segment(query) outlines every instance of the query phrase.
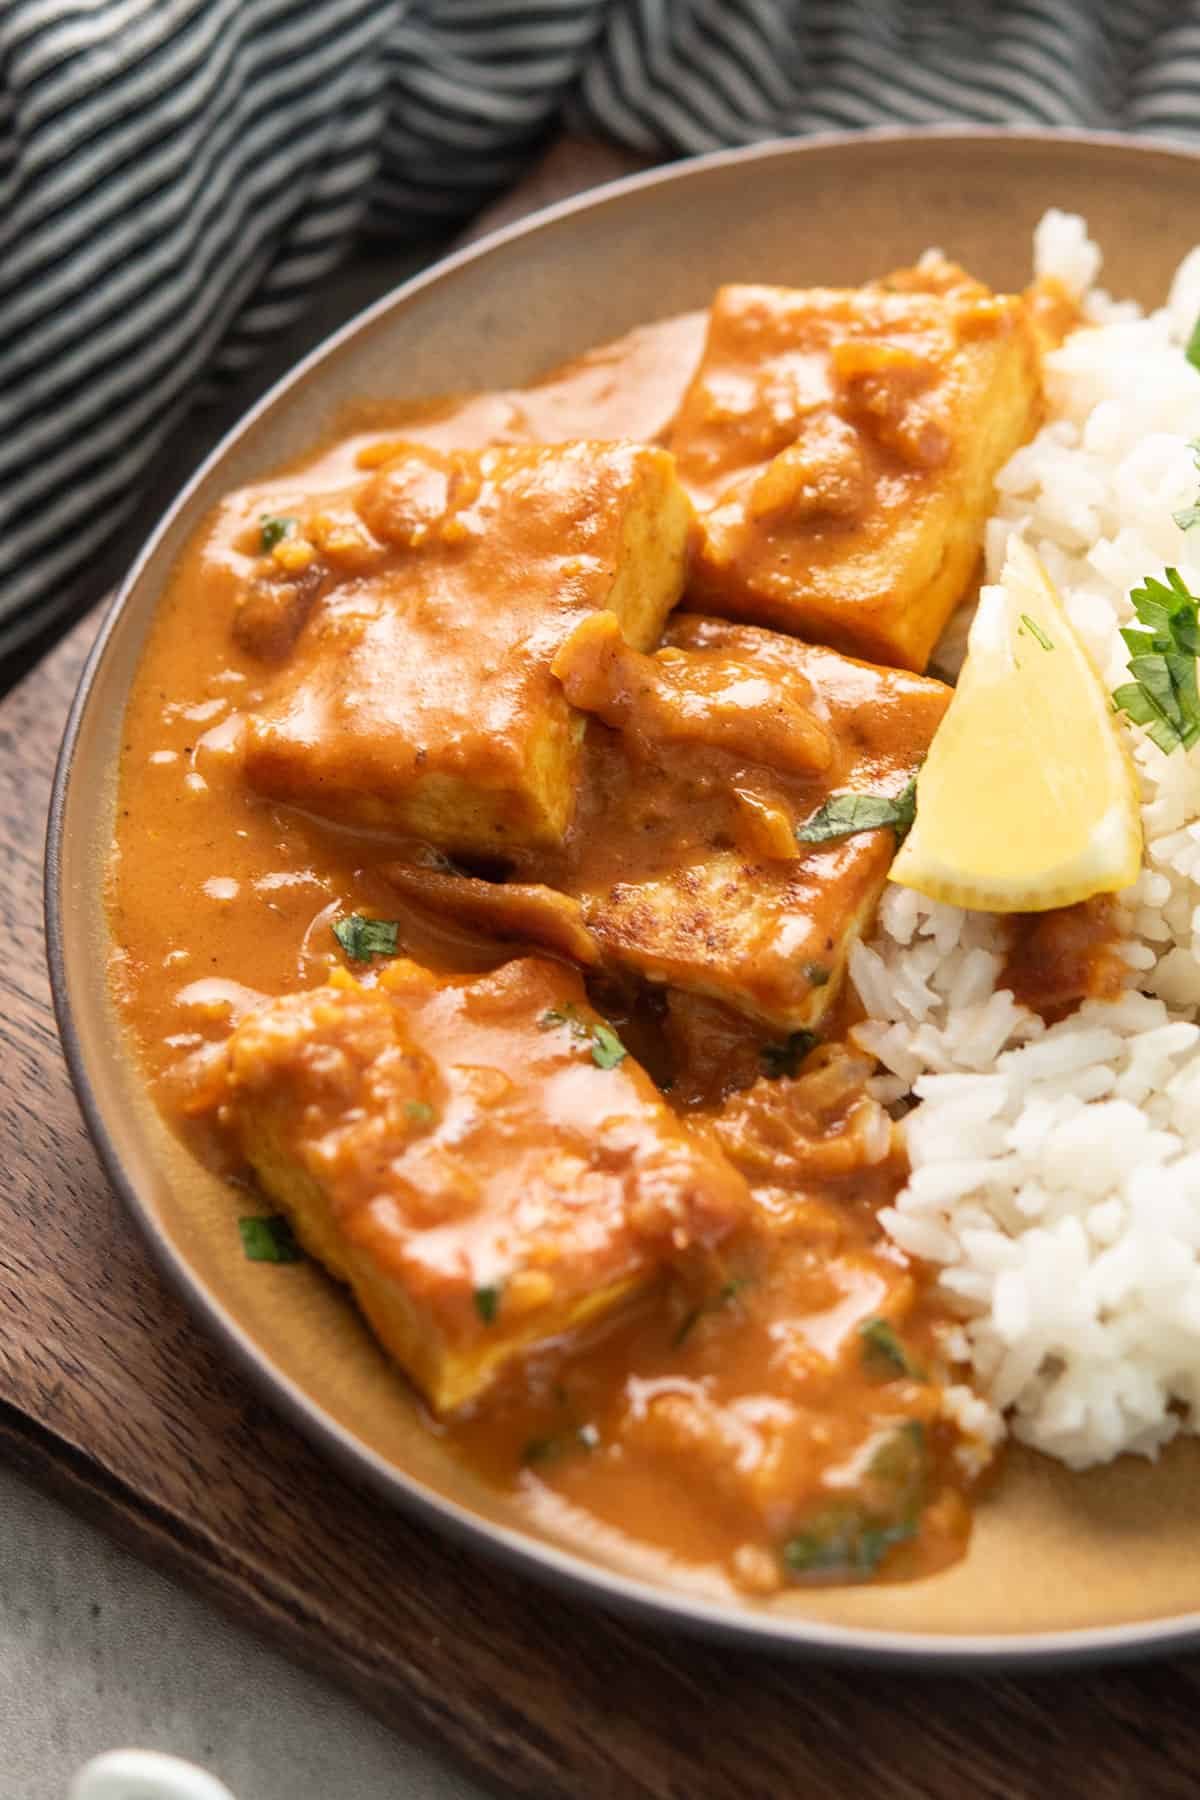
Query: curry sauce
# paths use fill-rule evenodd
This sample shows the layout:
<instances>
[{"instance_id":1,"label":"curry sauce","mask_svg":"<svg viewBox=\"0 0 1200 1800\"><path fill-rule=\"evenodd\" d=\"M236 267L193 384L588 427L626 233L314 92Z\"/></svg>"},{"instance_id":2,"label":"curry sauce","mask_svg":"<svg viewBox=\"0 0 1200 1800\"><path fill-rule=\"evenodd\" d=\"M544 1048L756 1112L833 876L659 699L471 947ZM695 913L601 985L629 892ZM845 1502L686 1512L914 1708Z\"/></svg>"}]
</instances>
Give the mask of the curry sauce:
<instances>
[{"instance_id":1,"label":"curry sauce","mask_svg":"<svg viewBox=\"0 0 1200 1800\"><path fill-rule=\"evenodd\" d=\"M670 435L704 352L705 314L635 331L529 390L362 416L306 463L229 498L182 555L149 638L127 714L109 897L113 987L160 1105L202 1156L234 1174L250 1169L308 1247L353 1294L429 1403L428 1427L538 1519L622 1534L764 1595L789 1582L908 1578L952 1562L967 1542L969 1493L989 1454L960 1427L940 1302L927 1275L885 1238L877 1217L905 1179L898 1130L868 1090L871 1065L845 1048L847 948L871 922L910 782L949 698L939 683L711 613L712 582L689 586L705 555L702 495L671 503ZM841 830L837 808L866 794L882 823ZM511 682L503 583L524 610ZM554 718L536 780L516 751ZM425 770L457 781L411 804ZM936 413L935 381L916 381L923 419ZM355 940L346 921L385 922Z\"/></svg>"}]
</instances>

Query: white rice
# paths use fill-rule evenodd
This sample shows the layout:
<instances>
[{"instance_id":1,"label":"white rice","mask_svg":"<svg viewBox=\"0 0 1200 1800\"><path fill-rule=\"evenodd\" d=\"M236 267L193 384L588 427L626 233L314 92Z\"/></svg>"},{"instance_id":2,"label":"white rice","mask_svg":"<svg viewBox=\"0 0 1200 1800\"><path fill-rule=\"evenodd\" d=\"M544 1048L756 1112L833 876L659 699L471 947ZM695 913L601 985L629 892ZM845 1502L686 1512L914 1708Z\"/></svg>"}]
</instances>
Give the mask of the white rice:
<instances>
[{"instance_id":1,"label":"white rice","mask_svg":"<svg viewBox=\"0 0 1200 1800\"><path fill-rule=\"evenodd\" d=\"M985 1446L1004 1429L1079 1469L1129 1450L1152 1456L1178 1432L1200 1432L1200 1026L1200 749L1165 756L1139 731L1125 725L1141 779L1146 851L1142 875L1127 895L1124 955L1131 968L1131 990L1117 1003L1091 1002L1049 1029L996 984L1003 964L1004 928L990 916L937 905L905 889L888 888L873 942L855 948L850 968L870 1019L854 1034L882 1065L876 1091L887 1102L917 1099L906 1125L912 1177L883 1221L898 1245L938 1266L940 1287L963 1318L951 1341L973 1388L954 1388L948 1407ZM1081 219L1052 211L1035 232L1035 271L1057 274L1082 300L1094 327L1076 332L1048 360L1049 423L1002 470L986 543L987 576L997 579L1011 533L1022 533L1046 564L1073 621L1111 688L1127 677L1119 626L1133 617L1128 589L1171 564L1200 593L1200 528L1183 534L1171 513L1195 500L1200 482L1187 441L1200 433L1200 377L1181 353L1200 310L1200 248L1180 265L1166 307L1148 317L1094 289L1101 259ZM958 621L934 661L952 668L964 640Z\"/></svg>"}]
</instances>

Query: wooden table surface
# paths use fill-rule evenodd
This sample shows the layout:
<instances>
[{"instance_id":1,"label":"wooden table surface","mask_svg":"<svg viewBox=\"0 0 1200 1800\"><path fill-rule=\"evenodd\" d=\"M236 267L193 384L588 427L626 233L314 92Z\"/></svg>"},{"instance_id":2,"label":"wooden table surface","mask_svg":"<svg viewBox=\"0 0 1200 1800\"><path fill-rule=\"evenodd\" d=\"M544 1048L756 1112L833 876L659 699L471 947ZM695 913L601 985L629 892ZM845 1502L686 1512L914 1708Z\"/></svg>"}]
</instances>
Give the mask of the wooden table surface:
<instances>
[{"instance_id":1,"label":"wooden table surface","mask_svg":"<svg viewBox=\"0 0 1200 1800\"><path fill-rule=\"evenodd\" d=\"M40 893L42 849L51 772L67 708L98 619L83 623L0 704L0 911L5 931L0 1060L6 1177L0 1197L0 1455L304 1663L326 1672L401 1733L439 1745L498 1793L591 1800L774 1800L778 1797L941 1800L959 1796L1193 1796L1200 1778L1200 1660L1175 1660L1110 1671L1000 1679L884 1675L737 1653L612 1619L462 1551L354 1489L252 1394L161 1281L106 1181L81 1123L57 1040L45 972ZM508 211L612 172L607 156L576 150L558 154Z\"/></svg>"}]
</instances>

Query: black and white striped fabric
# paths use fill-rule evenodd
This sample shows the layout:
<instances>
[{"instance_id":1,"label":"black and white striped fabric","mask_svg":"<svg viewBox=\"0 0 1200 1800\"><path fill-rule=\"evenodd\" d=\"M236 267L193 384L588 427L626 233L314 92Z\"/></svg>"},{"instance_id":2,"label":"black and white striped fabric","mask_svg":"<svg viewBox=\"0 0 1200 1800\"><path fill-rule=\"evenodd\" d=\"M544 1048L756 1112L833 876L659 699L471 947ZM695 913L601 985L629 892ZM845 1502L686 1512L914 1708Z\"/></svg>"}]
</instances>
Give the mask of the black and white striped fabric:
<instances>
[{"instance_id":1,"label":"black and white striped fabric","mask_svg":"<svg viewBox=\"0 0 1200 1800\"><path fill-rule=\"evenodd\" d=\"M54 610L131 506L161 444L208 376L244 368L302 307L313 286L364 229L400 241L464 219L518 175L555 127L566 123L646 152L679 154L816 129L968 119L987 123L1106 126L1179 137L1200 135L1200 0L383 0L0 0L0 638Z\"/></svg>"}]
</instances>

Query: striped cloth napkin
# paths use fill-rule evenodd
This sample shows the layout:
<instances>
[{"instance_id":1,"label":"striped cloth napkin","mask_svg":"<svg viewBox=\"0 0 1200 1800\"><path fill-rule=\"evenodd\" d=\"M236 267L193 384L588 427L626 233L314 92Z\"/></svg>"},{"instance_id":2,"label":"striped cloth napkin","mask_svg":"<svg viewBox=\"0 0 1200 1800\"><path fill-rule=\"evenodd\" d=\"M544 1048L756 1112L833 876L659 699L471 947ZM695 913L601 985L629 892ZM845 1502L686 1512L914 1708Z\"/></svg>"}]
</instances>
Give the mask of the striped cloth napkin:
<instances>
[{"instance_id":1,"label":"striped cloth napkin","mask_svg":"<svg viewBox=\"0 0 1200 1800\"><path fill-rule=\"evenodd\" d=\"M390 0L0 0L0 649L54 613L131 507L164 439L206 382L249 366L362 232L404 241L463 220L520 175L548 135L564 124L658 156L820 129L961 119L997 124L1106 126L1187 138L1200 126L1200 0Z\"/></svg>"}]
</instances>

